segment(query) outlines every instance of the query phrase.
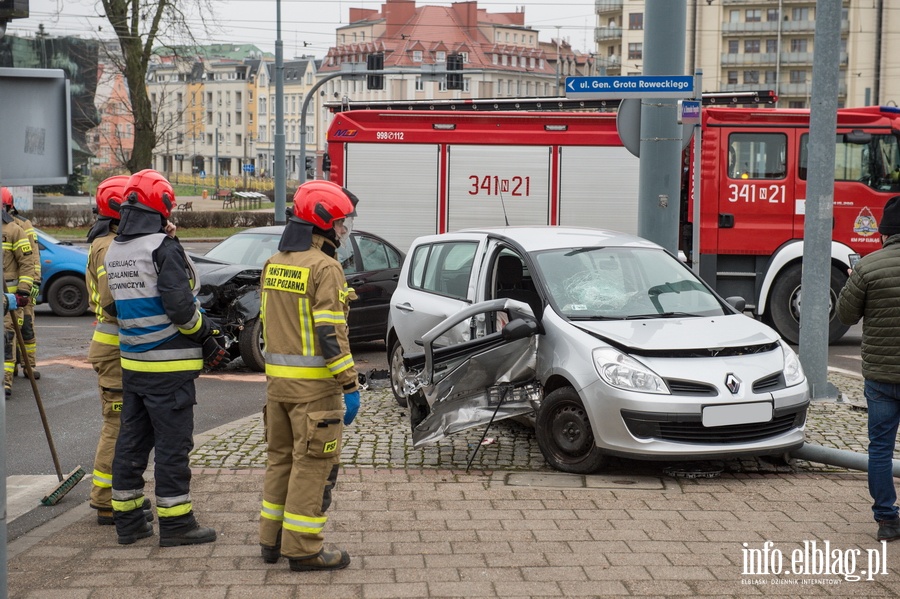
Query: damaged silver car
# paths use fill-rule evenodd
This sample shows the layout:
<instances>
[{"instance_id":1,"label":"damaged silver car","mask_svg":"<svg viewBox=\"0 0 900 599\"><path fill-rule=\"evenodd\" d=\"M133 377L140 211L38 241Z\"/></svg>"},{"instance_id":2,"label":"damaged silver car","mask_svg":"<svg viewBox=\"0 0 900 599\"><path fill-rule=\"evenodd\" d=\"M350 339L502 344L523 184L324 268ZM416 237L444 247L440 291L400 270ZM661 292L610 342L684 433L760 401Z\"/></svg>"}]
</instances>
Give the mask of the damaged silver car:
<instances>
[{"instance_id":1,"label":"damaged silver car","mask_svg":"<svg viewBox=\"0 0 900 599\"><path fill-rule=\"evenodd\" d=\"M680 261L650 241L610 231L554 227L515 227L466 231L418 238L412 245L392 299L387 338L392 388L400 405L408 405L414 444L420 446L472 427L515 416L532 418L541 452L551 467L567 472L590 473L603 467L609 456L672 460L784 454L802 444L810 392L798 357L773 329L743 314L741 298L722 299Z\"/></svg>"}]
</instances>

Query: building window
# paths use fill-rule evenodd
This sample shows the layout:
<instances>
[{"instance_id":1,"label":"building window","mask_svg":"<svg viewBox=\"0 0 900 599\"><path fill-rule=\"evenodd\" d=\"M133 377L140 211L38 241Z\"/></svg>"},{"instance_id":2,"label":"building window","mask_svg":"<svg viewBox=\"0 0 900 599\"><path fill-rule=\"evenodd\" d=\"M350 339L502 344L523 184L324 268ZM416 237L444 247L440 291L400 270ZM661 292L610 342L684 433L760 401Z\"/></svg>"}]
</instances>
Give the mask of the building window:
<instances>
[{"instance_id":1,"label":"building window","mask_svg":"<svg viewBox=\"0 0 900 599\"><path fill-rule=\"evenodd\" d=\"M806 108L806 103L803 101L789 101L788 106L788 108L797 109L801 109Z\"/></svg>"},{"instance_id":2,"label":"building window","mask_svg":"<svg viewBox=\"0 0 900 599\"><path fill-rule=\"evenodd\" d=\"M435 62L438 63L442 63L446 62L446 52L444 51L438 51L435 55Z\"/></svg>"},{"instance_id":3,"label":"building window","mask_svg":"<svg viewBox=\"0 0 900 599\"><path fill-rule=\"evenodd\" d=\"M759 71L753 70L748 71L743 71L743 84L759 84Z\"/></svg>"},{"instance_id":4,"label":"building window","mask_svg":"<svg viewBox=\"0 0 900 599\"><path fill-rule=\"evenodd\" d=\"M807 79L807 71L803 70L790 70L790 83L799 84L806 83Z\"/></svg>"},{"instance_id":5,"label":"building window","mask_svg":"<svg viewBox=\"0 0 900 599\"><path fill-rule=\"evenodd\" d=\"M418 76L415 79L415 91L418 92L423 92L424 90L424 83L422 77Z\"/></svg>"},{"instance_id":6,"label":"building window","mask_svg":"<svg viewBox=\"0 0 900 599\"><path fill-rule=\"evenodd\" d=\"M505 54L503 54L501 58L501 63L503 66L507 66L509 63L509 56Z\"/></svg>"},{"instance_id":7,"label":"building window","mask_svg":"<svg viewBox=\"0 0 900 599\"><path fill-rule=\"evenodd\" d=\"M765 73L765 84L777 84L777 71L771 70L767 70Z\"/></svg>"},{"instance_id":8,"label":"building window","mask_svg":"<svg viewBox=\"0 0 900 599\"><path fill-rule=\"evenodd\" d=\"M791 52L807 52L808 44L807 45L808 39L791 39Z\"/></svg>"},{"instance_id":9,"label":"building window","mask_svg":"<svg viewBox=\"0 0 900 599\"><path fill-rule=\"evenodd\" d=\"M738 54L739 50L739 40L728 40L728 54Z\"/></svg>"},{"instance_id":10,"label":"building window","mask_svg":"<svg viewBox=\"0 0 900 599\"><path fill-rule=\"evenodd\" d=\"M420 50L415 50L412 54L412 58L413 62L422 62L423 60L423 52Z\"/></svg>"},{"instance_id":11,"label":"building window","mask_svg":"<svg viewBox=\"0 0 900 599\"><path fill-rule=\"evenodd\" d=\"M629 16L629 30L643 30L643 13L630 13Z\"/></svg>"},{"instance_id":12,"label":"building window","mask_svg":"<svg viewBox=\"0 0 900 599\"><path fill-rule=\"evenodd\" d=\"M727 83L730 84L737 84L738 82L738 72L736 71L728 71L727 76Z\"/></svg>"},{"instance_id":13,"label":"building window","mask_svg":"<svg viewBox=\"0 0 900 599\"><path fill-rule=\"evenodd\" d=\"M470 78L464 78L463 81L463 92L469 92L470 90Z\"/></svg>"},{"instance_id":14,"label":"building window","mask_svg":"<svg viewBox=\"0 0 900 599\"><path fill-rule=\"evenodd\" d=\"M744 54L751 54L760 53L760 40L756 39L751 39L749 40L745 40L744 45Z\"/></svg>"},{"instance_id":15,"label":"building window","mask_svg":"<svg viewBox=\"0 0 900 599\"><path fill-rule=\"evenodd\" d=\"M734 23L739 23L740 21L741 14L739 10L733 10L729 11L729 22Z\"/></svg>"},{"instance_id":16,"label":"building window","mask_svg":"<svg viewBox=\"0 0 900 599\"><path fill-rule=\"evenodd\" d=\"M749 9L745 11L745 22L761 22L762 11L759 9Z\"/></svg>"},{"instance_id":17,"label":"building window","mask_svg":"<svg viewBox=\"0 0 900 599\"><path fill-rule=\"evenodd\" d=\"M516 55L512 55L511 57L511 61L510 66L515 67L517 66L518 58Z\"/></svg>"},{"instance_id":18,"label":"building window","mask_svg":"<svg viewBox=\"0 0 900 599\"><path fill-rule=\"evenodd\" d=\"M461 57L462 61L465 65L469 63L469 56L468 52L458 52L459 56Z\"/></svg>"},{"instance_id":19,"label":"building window","mask_svg":"<svg viewBox=\"0 0 900 599\"><path fill-rule=\"evenodd\" d=\"M642 59L642 43L628 43L628 59L631 60Z\"/></svg>"},{"instance_id":20,"label":"building window","mask_svg":"<svg viewBox=\"0 0 900 599\"><path fill-rule=\"evenodd\" d=\"M492 54L492 63L493 65L497 65L499 62L499 58L498 54Z\"/></svg>"},{"instance_id":21,"label":"building window","mask_svg":"<svg viewBox=\"0 0 900 599\"><path fill-rule=\"evenodd\" d=\"M792 9L792 14L791 16L793 21L806 21L810 20L810 13L808 7L796 7Z\"/></svg>"},{"instance_id":22,"label":"building window","mask_svg":"<svg viewBox=\"0 0 900 599\"><path fill-rule=\"evenodd\" d=\"M446 79L440 79L438 87L438 91L443 92L447 91L447 88Z\"/></svg>"},{"instance_id":23,"label":"building window","mask_svg":"<svg viewBox=\"0 0 900 599\"><path fill-rule=\"evenodd\" d=\"M766 53L777 53L778 49L778 39L766 39Z\"/></svg>"},{"instance_id":24,"label":"building window","mask_svg":"<svg viewBox=\"0 0 900 599\"><path fill-rule=\"evenodd\" d=\"M766 20L769 22L775 22L779 21L779 9L775 8L768 8L766 14Z\"/></svg>"}]
</instances>

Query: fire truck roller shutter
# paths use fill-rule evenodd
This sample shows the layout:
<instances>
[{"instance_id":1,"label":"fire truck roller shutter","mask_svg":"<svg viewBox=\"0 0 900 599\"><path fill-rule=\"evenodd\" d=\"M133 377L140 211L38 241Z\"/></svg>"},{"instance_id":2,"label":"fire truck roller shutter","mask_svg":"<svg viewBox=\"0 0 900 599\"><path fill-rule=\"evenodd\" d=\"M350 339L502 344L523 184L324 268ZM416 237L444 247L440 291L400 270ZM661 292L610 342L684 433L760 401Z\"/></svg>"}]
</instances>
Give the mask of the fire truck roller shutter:
<instances>
[{"instance_id":1,"label":"fire truck roller shutter","mask_svg":"<svg viewBox=\"0 0 900 599\"><path fill-rule=\"evenodd\" d=\"M360 198L358 214L353 227L383 236L403 251L407 250L416 237L437 233L439 146L431 144L346 143L344 186Z\"/></svg>"},{"instance_id":2,"label":"fire truck roller shutter","mask_svg":"<svg viewBox=\"0 0 900 599\"><path fill-rule=\"evenodd\" d=\"M560 224L566 226L582 226L616 230L637 235L639 168L639 159L623 147L606 146L600 147L566 146L561 148L560 173Z\"/></svg>"},{"instance_id":3,"label":"fire truck roller shutter","mask_svg":"<svg viewBox=\"0 0 900 599\"><path fill-rule=\"evenodd\" d=\"M466 228L505 225L504 208L510 226L549 224L551 148L546 146L451 145L449 149L448 186L448 230L453 231Z\"/></svg>"}]
</instances>

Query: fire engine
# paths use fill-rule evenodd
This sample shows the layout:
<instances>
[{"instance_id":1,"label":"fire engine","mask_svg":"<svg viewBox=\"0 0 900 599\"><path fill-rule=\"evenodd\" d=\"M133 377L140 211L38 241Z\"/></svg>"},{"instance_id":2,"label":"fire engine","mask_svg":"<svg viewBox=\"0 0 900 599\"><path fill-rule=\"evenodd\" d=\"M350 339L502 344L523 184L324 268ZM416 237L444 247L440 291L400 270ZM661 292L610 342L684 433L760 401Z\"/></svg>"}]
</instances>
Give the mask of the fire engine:
<instances>
[{"instance_id":1,"label":"fire engine","mask_svg":"<svg viewBox=\"0 0 900 599\"><path fill-rule=\"evenodd\" d=\"M362 199L357 224L406 248L418 236L487 225L578 225L637 233L638 161L623 145L617 132L615 114L606 112L494 110L487 104L429 110L418 106L336 111L328 133L329 179L352 190ZM705 95L701 126L699 272L722 297L742 296L747 309L773 326L788 342L799 343L799 310L808 163L809 110L716 106ZM847 278L850 253L865 255L881 247L877 224L886 200L900 193L900 108L874 106L839 109L837 117L831 277L831 306ZM692 257L693 219L693 140L684 151L680 249ZM847 331L832 312L828 339L833 342Z\"/></svg>"}]
</instances>

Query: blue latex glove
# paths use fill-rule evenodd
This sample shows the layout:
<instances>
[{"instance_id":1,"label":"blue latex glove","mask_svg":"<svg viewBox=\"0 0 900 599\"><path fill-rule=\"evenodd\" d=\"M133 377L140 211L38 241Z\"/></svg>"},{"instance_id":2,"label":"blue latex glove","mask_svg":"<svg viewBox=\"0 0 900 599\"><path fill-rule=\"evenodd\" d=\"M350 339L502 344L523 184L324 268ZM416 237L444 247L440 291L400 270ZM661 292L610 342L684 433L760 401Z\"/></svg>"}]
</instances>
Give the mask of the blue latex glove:
<instances>
[{"instance_id":1,"label":"blue latex glove","mask_svg":"<svg viewBox=\"0 0 900 599\"><path fill-rule=\"evenodd\" d=\"M359 390L344 394L344 401L346 409L343 422L345 426L352 423L358 412L360 405L360 395Z\"/></svg>"}]
</instances>

